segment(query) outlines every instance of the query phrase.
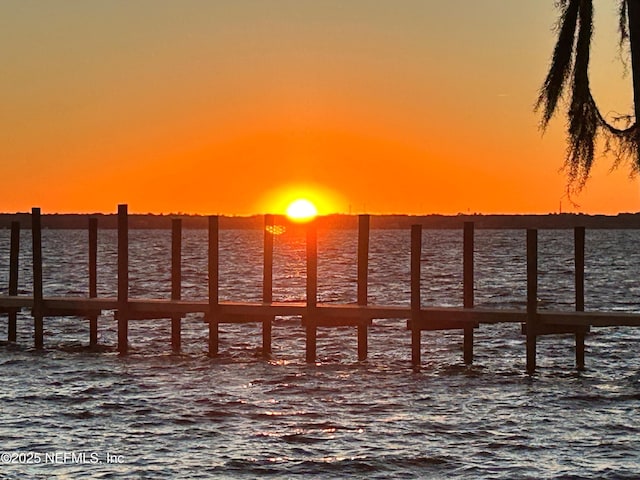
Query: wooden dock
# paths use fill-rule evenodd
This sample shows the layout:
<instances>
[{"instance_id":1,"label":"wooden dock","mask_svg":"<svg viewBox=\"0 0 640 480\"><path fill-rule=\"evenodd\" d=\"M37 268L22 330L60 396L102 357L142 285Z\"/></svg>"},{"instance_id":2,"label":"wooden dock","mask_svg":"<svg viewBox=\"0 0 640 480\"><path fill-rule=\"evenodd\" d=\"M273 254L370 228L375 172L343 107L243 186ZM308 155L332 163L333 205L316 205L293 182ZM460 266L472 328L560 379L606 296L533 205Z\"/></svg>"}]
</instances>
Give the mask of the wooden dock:
<instances>
[{"instance_id":1,"label":"wooden dock","mask_svg":"<svg viewBox=\"0 0 640 480\"><path fill-rule=\"evenodd\" d=\"M357 328L358 360L366 360L368 348L368 329L374 319L404 319L411 336L411 365L417 369L421 364L421 331L458 330L463 336L463 360L467 365L473 363L474 331L483 324L520 323L526 340L526 368L528 373L534 373L536 366L536 346L539 335L570 334L575 336L576 368L585 369L585 337L591 327L626 326L640 326L640 314L584 312L584 264L585 228L579 227L574 229L575 263L575 311L537 311L538 256L537 229L527 229L527 310L483 309L474 307L474 224L465 222L463 232L463 307L424 307L421 301L421 266L422 226L414 225L411 229L411 306L369 305L368 300L368 273L370 220L368 215L359 216L357 263L357 302L353 304L322 304L317 302L318 293L317 262L317 227L313 221L306 226L306 301L298 303L274 302L272 293L274 216L265 215L263 259L263 282L262 303L219 301L219 217L210 216L208 226L208 298L204 300L185 300L181 298L181 274L182 224L180 219L172 219L171 299L129 299L128 212L126 204L118 208L118 255L117 292L115 297L97 297L97 219L88 218L89 260L89 291L87 297L44 297L42 271L42 234L40 209L32 208L33 295L18 295L18 273L20 226L16 221L11 223L11 235L8 295L0 296L0 312L8 317L8 341L16 342L17 312L29 308L34 322L34 345L37 350L44 348L44 318L49 317L84 317L90 321L89 345L96 346L98 339L98 317L105 311L113 311L117 321L119 354L125 355L128 351L128 321L163 319L171 319L171 348L175 353L181 350L181 319L188 314L200 314L209 327L208 354L213 357L219 353L219 324L256 322L262 324L262 351L270 356L273 319L278 316L300 316L306 332L306 362L315 362L317 328L351 326Z\"/></svg>"}]
</instances>

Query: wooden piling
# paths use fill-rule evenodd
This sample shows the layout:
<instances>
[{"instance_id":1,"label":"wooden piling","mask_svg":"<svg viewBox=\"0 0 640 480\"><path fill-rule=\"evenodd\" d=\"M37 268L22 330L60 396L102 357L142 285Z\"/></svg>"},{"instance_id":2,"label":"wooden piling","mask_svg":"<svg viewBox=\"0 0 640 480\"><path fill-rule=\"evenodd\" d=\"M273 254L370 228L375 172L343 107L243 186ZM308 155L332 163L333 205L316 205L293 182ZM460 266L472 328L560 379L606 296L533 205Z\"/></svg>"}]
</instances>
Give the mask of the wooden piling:
<instances>
[{"instance_id":1,"label":"wooden piling","mask_svg":"<svg viewBox=\"0 0 640 480\"><path fill-rule=\"evenodd\" d=\"M20 233L20 225L18 221L11 221L10 257L9 288L8 292L10 296L16 296L18 293L19 257ZM17 310L14 309L8 312L8 342L17 342Z\"/></svg>"},{"instance_id":2,"label":"wooden piling","mask_svg":"<svg viewBox=\"0 0 640 480\"><path fill-rule=\"evenodd\" d=\"M410 265L411 299L411 337L412 365L414 369L420 368L421 362L421 332L419 324L421 313L421 260L422 238L422 225L411 225L411 260Z\"/></svg>"},{"instance_id":3,"label":"wooden piling","mask_svg":"<svg viewBox=\"0 0 640 480\"><path fill-rule=\"evenodd\" d=\"M537 229L527 229L527 310L526 333L526 370L529 375L535 373L536 365L537 322L537 263L538 259L537 244Z\"/></svg>"},{"instance_id":4,"label":"wooden piling","mask_svg":"<svg viewBox=\"0 0 640 480\"><path fill-rule=\"evenodd\" d=\"M317 333L316 313L317 299L317 226L315 221L311 221L307 226L306 233L306 267L307 271L306 282L306 297L307 313L305 321L306 327L306 361L309 363L314 363L316 359Z\"/></svg>"},{"instance_id":5,"label":"wooden piling","mask_svg":"<svg viewBox=\"0 0 640 480\"><path fill-rule=\"evenodd\" d=\"M464 308L474 308L474 222L464 222L463 245L463 304ZM474 329L471 325L464 328L464 363L468 365L473 363L473 343Z\"/></svg>"},{"instance_id":6,"label":"wooden piling","mask_svg":"<svg viewBox=\"0 0 640 480\"><path fill-rule=\"evenodd\" d=\"M125 203L118 206L118 289L117 296L118 310L117 314L118 322L118 352L122 355L128 354L128 307L129 285L129 270L128 233L128 207Z\"/></svg>"},{"instance_id":7,"label":"wooden piling","mask_svg":"<svg viewBox=\"0 0 640 480\"><path fill-rule=\"evenodd\" d=\"M272 302L273 278L273 261L274 239L274 216L270 214L265 214L264 221L263 254L264 259L263 266L263 303L268 304Z\"/></svg>"},{"instance_id":8,"label":"wooden piling","mask_svg":"<svg viewBox=\"0 0 640 480\"><path fill-rule=\"evenodd\" d=\"M368 303L368 267L370 224L370 215L359 215L358 243L357 262L357 302L359 306L366 306ZM357 325L358 337L358 360L362 361L366 360L368 353L368 323L361 323Z\"/></svg>"},{"instance_id":9,"label":"wooden piling","mask_svg":"<svg viewBox=\"0 0 640 480\"><path fill-rule=\"evenodd\" d=\"M263 290L262 299L264 304L268 304L272 303L273 297L273 261L274 239L274 216L268 213L264 218L263 247ZM269 316L263 320L262 339L263 354L266 358L272 354L272 329L273 317Z\"/></svg>"},{"instance_id":10,"label":"wooden piling","mask_svg":"<svg viewBox=\"0 0 640 480\"><path fill-rule=\"evenodd\" d=\"M208 260L209 290L208 294L209 298L209 312L208 316L209 330L209 349L208 353L211 358L218 354L219 344L219 327L218 323L219 309L219 216L210 216L208 224L208 233L209 237L208 252Z\"/></svg>"},{"instance_id":11,"label":"wooden piling","mask_svg":"<svg viewBox=\"0 0 640 480\"><path fill-rule=\"evenodd\" d=\"M182 219L176 218L172 220L172 233L171 266L171 300L181 300L181 284L182 280L181 267L182 233ZM173 353L179 353L181 349L181 317L178 313L171 316L171 344Z\"/></svg>"},{"instance_id":12,"label":"wooden piling","mask_svg":"<svg viewBox=\"0 0 640 480\"><path fill-rule=\"evenodd\" d=\"M585 227L575 227L574 232L575 274L575 308L577 312L584 312L584 295L585 265ZM579 370L585 370L585 342L586 330L578 330L575 335L575 342L576 368Z\"/></svg>"},{"instance_id":13,"label":"wooden piling","mask_svg":"<svg viewBox=\"0 0 640 480\"><path fill-rule=\"evenodd\" d=\"M94 217L90 217L88 227L89 251L88 259L89 277L89 298L97 298L97 247L98 225L98 219ZM90 326L90 346L93 347L97 345L98 333L98 327L97 323L98 319L98 315L91 315L88 317Z\"/></svg>"},{"instance_id":14,"label":"wooden piling","mask_svg":"<svg viewBox=\"0 0 640 480\"><path fill-rule=\"evenodd\" d=\"M42 349L44 345L44 341L43 318L44 314L43 301L43 268L42 249L41 212L40 208L32 208L32 243L33 265L33 306L34 328L34 344L36 349Z\"/></svg>"}]
</instances>

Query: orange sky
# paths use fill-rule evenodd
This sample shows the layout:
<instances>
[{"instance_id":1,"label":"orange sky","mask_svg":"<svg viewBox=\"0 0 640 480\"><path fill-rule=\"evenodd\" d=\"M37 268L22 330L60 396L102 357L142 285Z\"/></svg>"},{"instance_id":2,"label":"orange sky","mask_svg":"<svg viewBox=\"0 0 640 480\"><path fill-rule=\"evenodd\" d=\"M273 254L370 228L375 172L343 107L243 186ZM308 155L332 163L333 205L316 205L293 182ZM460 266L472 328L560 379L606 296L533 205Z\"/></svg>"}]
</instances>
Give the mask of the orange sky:
<instances>
[{"instance_id":1,"label":"orange sky","mask_svg":"<svg viewBox=\"0 0 640 480\"><path fill-rule=\"evenodd\" d=\"M548 213L560 210L607 214L640 211L638 180L629 180L626 168L610 173L611 159L600 158L591 180L572 206L565 196L563 117L554 121L544 137L537 128L539 118L532 110L555 40L552 28L557 14L552 0L448 0L407 0L372 2L365 0L220 0L148 0L103 2L4 0L0 5L0 51L3 59L0 77L0 174L3 181L0 212L25 211L37 205L45 212L114 212L118 203L129 203L131 212L227 214L282 213L287 202L304 194L316 202L321 213ZM616 3L611 0L597 0L592 75L595 94L605 114L628 113L631 103L630 80L620 65L616 33Z\"/></svg>"}]
</instances>

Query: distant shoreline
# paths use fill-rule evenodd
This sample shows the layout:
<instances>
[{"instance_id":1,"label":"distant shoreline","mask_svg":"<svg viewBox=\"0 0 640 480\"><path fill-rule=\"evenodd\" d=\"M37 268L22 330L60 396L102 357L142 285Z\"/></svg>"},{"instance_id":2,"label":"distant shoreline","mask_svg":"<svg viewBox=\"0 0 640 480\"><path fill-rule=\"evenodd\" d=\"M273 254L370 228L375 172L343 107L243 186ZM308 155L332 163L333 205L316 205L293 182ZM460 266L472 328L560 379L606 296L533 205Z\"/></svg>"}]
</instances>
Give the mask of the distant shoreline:
<instances>
[{"instance_id":1,"label":"distant shoreline","mask_svg":"<svg viewBox=\"0 0 640 480\"><path fill-rule=\"evenodd\" d=\"M531 215L426 215L422 216L406 215L371 215L371 229L406 229L415 224L420 224L427 229L461 229L464 222L474 222L477 229L522 229L527 228L550 229L569 229L580 225L589 229L640 229L640 213L625 213L612 216L565 213L561 214ZM129 214L129 225L131 229L169 229L173 218L181 218L184 229L207 229L207 216L202 215L163 214ZM57 229L86 229L89 217L97 218L100 229L117 229L117 214L42 214L42 228ZM224 229L262 229L264 225L264 215L252 216L220 216L220 227ZM319 228L336 229L358 229L358 215L334 214L317 218ZM29 213L16 214L0 214L0 228L9 228L12 221L19 221L22 228L30 229L31 217Z\"/></svg>"}]
</instances>

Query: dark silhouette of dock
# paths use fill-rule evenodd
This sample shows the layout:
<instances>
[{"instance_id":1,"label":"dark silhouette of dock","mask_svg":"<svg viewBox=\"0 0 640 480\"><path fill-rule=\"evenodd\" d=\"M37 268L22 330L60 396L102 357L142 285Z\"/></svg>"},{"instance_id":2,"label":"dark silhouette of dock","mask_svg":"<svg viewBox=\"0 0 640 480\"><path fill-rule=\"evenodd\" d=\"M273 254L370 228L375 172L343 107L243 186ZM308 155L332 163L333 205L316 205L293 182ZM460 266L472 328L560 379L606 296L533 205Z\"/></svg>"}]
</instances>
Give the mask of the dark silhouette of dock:
<instances>
[{"instance_id":1,"label":"dark silhouette of dock","mask_svg":"<svg viewBox=\"0 0 640 480\"><path fill-rule=\"evenodd\" d=\"M357 302L353 304L318 304L317 234L318 222L313 221L304 226L306 233L306 301L297 303L272 301L274 215L266 215L262 220L264 235L263 262L263 289L261 302L228 302L219 300L219 244L220 218L216 216L207 217L208 239L208 298L204 300L182 300L181 295L182 268L181 261L183 219L172 219L171 299L129 299L129 218L127 205L119 205L117 214L118 258L117 291L113 297L98 297L97 292L97 270L98 218L88 217L89 256L88 261L89 290L87 297L47 297L43 295L42 221L40 209L33 208L29 221L32 233L33 273L33 295L18 295L20 222L14 219L11 224L10 269L8 295L0 296L0 312L8 315L8 340L15 343L17 314L21 309L30 309L34 324L34 345L37 350L44 348L44 321L46 317L85 317L90 323L90 346L96 346L98 339L98 317L105 311L113 311L117 320L118 337L117 348L122 356L128 353L128 328L130 320L171 319L171 349L178 353L181 348L181 320L188 314L200 314L209 327L208 352L210 356L218 355L221 324L256 322L262 324L262 344L265 356L271 354L272 323L276 316L300 316L306 333L306 360L313 363L316 358L316 337L318 328L350 326L357 330L358 360L365 360L368 352L368 329L374 319L397 319L405 322L411 337L411 364L415 369L421 366L421 331L459 330L463 337L463 360L467 365L473 362L474 333L482 324L511 323L521 324L526 340L526 372L533 373L536 367L536 347L538 336L569 333L575 336L576 368L583 369L585 365L585 338L591 326L640 326L640 314L584 311L585 227L574 227L575 293L575 311L537 311L538 258L538 229L527 229L527 310L483 309L474 307L474 224L468 221L460 224L463 228L463 307L424 307L421 302L421 271L422 225L411 225L411 306L371 305L368 301L368 275L370 216L359 215L357 261Z\"/></svg>"}]
</instances>

